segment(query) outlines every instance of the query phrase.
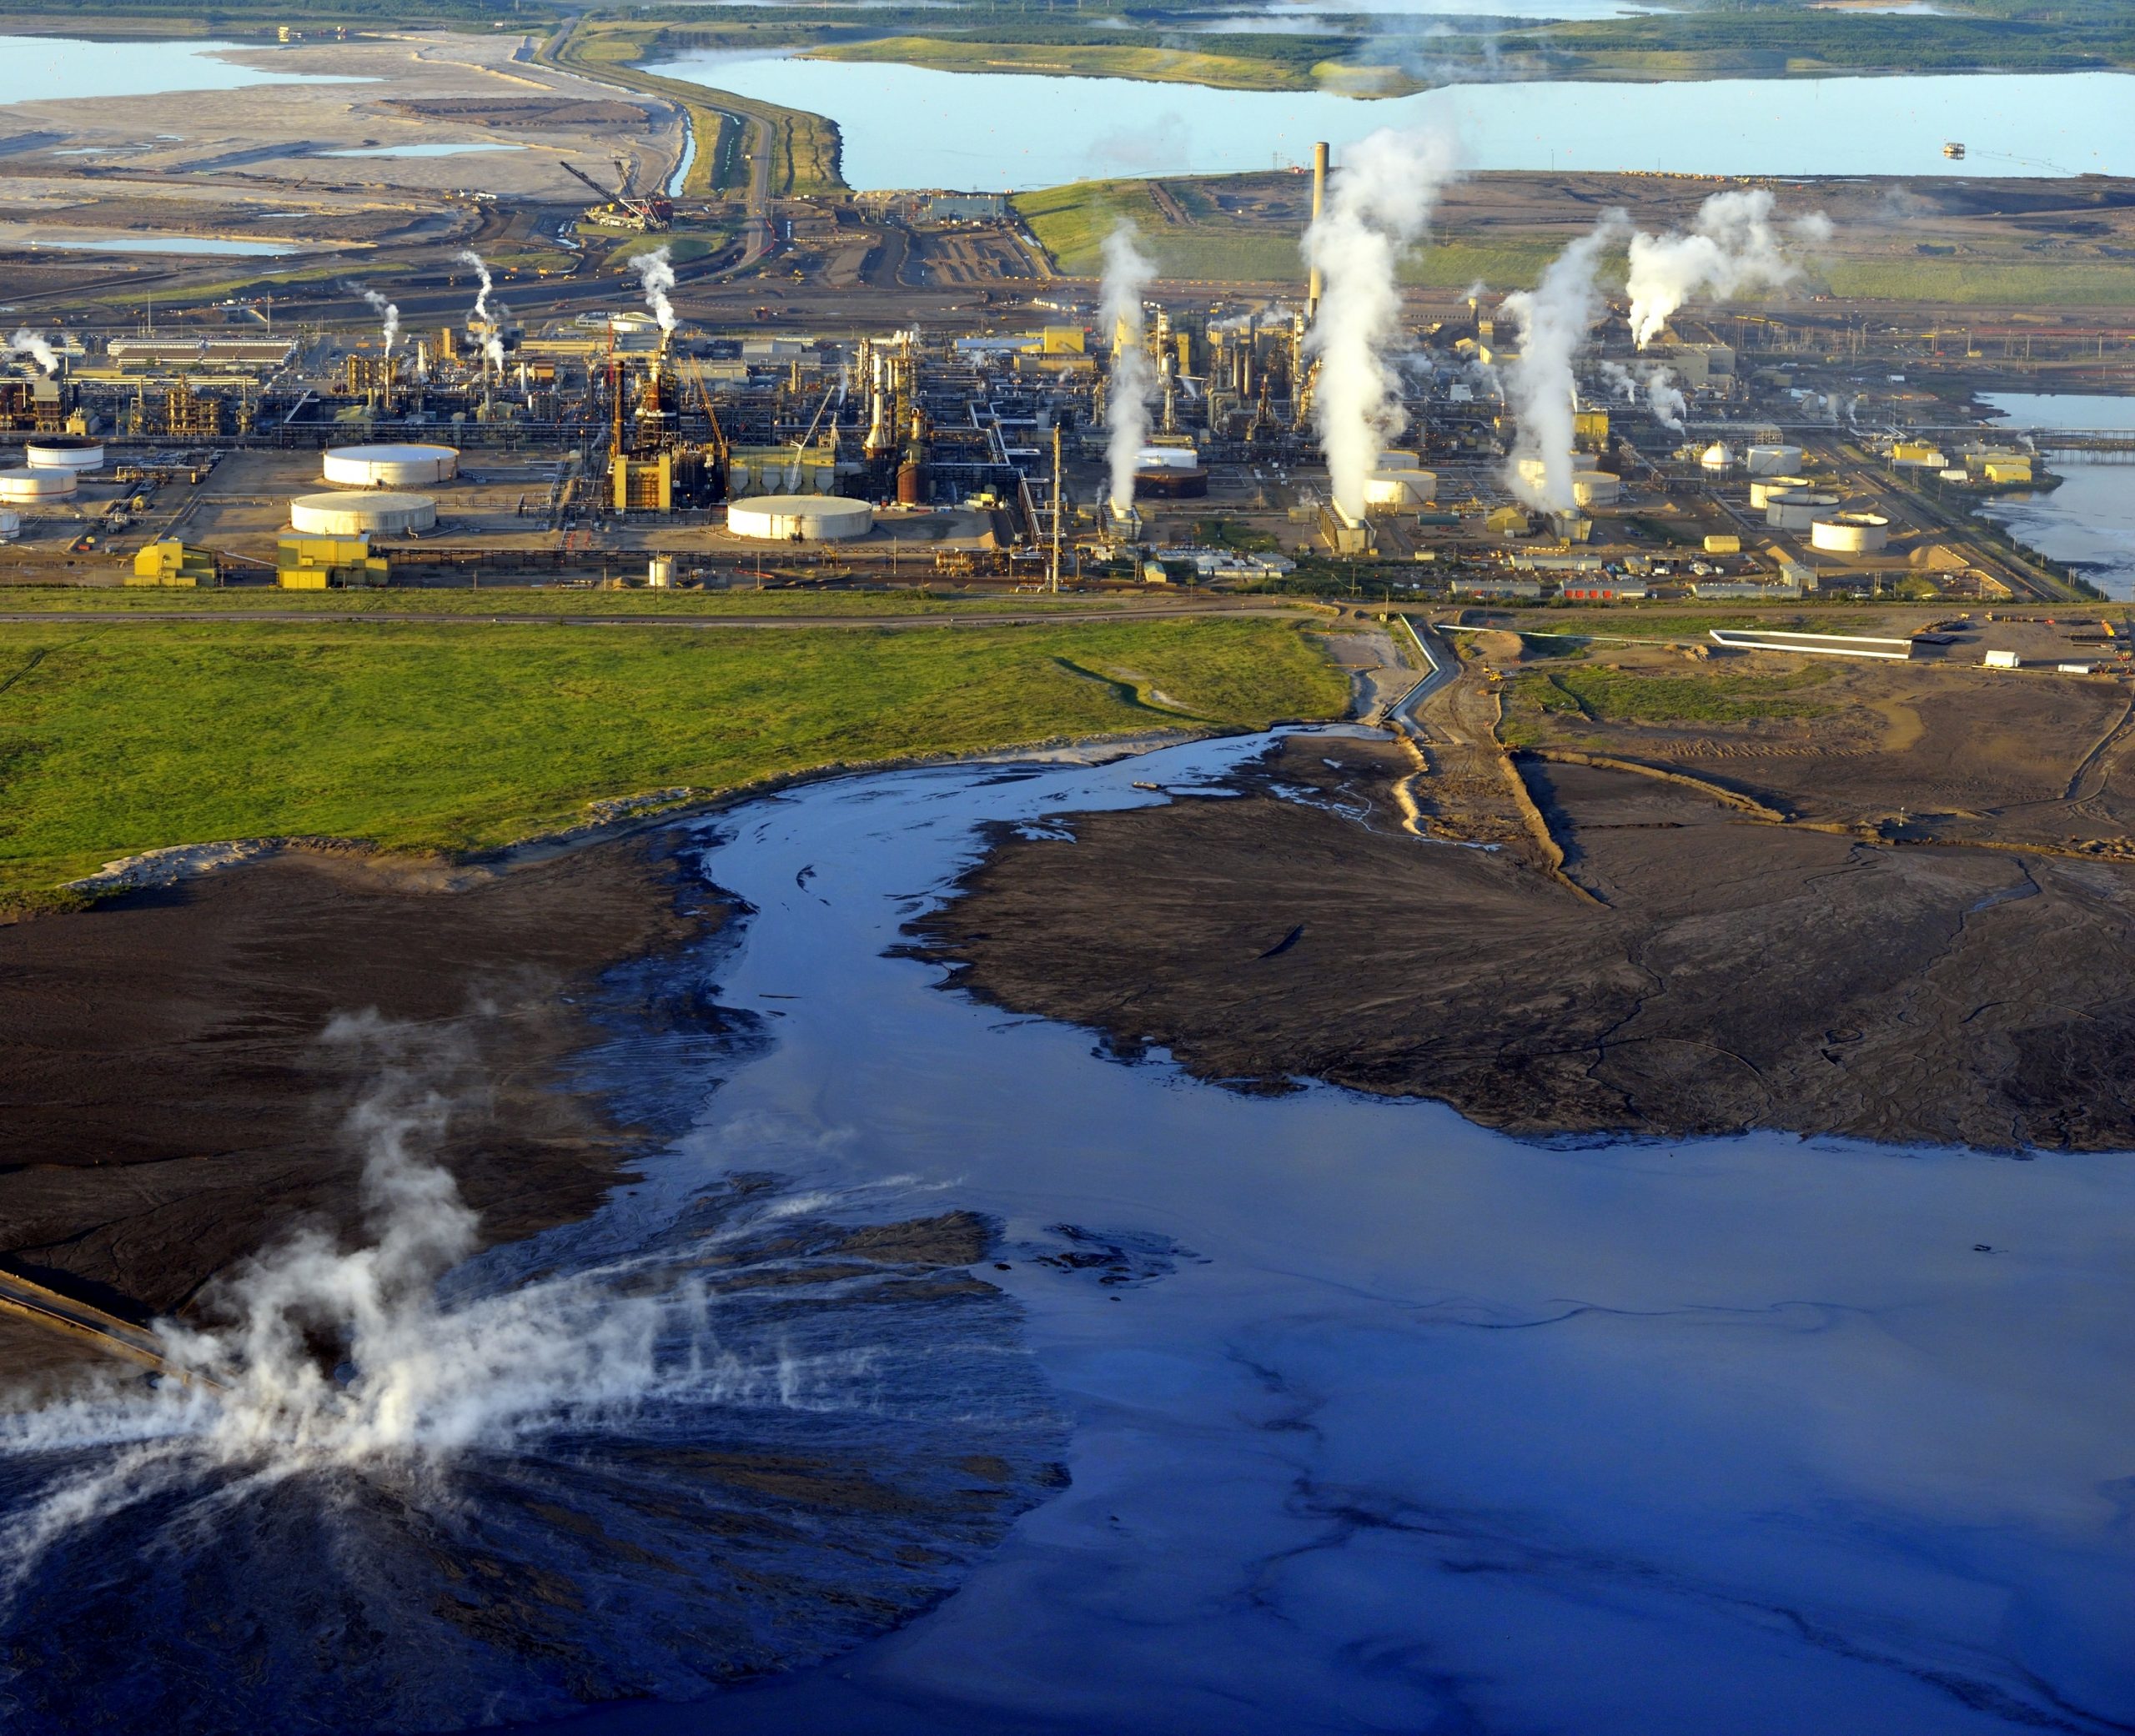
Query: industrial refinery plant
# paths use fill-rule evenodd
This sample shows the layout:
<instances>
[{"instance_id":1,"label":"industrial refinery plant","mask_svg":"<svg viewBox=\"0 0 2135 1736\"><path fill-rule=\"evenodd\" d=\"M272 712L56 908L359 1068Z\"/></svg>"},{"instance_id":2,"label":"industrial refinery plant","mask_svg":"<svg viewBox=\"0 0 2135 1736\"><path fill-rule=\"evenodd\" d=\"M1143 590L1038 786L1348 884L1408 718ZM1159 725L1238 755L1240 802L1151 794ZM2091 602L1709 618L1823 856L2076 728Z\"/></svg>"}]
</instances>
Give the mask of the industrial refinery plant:
<instances>
[{"instance_id":1,"label":"industrial refinery plant","mask_svg":"<svg viewBox=\"0 0 2135 1736\"><path fill-rule=\"evenodd\" d=\"M1113 231L1094 287L1060 281L981 322L910 324L700 324L684 318L664 231L672 207L620 181L580 221L638 233L610 309L531 321L514 315L490 265L472 252L446 261L471 293L463 316L421 329L379 288L364 291L365 320L274 328L272 307L224 310L247 325L18 330L0 395L13 467L0 470L0 570L18 580L167 585L967 584L1038 588L1183 585L1590 603L1686 594L1751 600L1828 591L1984 598L2068 595L2067 576L1983 534L1968 507L1982 494L2041 482L2038 454L1948 409L1813 321L1689 310L1744 288L1785 289L1814 213L1777 212L1769 192L1715 195L1690 233L1648 236L1612 212L1565 248L1532 291L1471 294L1420 319L1394 274L1448 172L1427 144L1381 138L1339 164L1316 148L1299 280L1289 292L1165 294L1131 224ZM1606 249L1627 247L1630 275L1619 289L1600 270Z\"/></svg>"}]
</instances>

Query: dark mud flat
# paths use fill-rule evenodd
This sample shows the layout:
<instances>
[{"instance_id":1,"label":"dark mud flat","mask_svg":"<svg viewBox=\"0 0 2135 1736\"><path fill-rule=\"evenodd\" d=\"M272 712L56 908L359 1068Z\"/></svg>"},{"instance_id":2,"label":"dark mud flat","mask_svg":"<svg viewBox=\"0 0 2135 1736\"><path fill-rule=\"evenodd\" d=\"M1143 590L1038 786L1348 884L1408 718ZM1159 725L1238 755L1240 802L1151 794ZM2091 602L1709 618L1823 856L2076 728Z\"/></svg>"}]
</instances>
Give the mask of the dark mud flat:
<instances>
[{"instance_id":1,"label":"dark mud flat","mask_svg":"<svg viewBox=\"0 0 2135 1736\"><path fill-rule=\"evenodd\" d=\"M2135 1144L2135 1089L2118 1061L2134 1041L2135 873L2125 865L2008 850L1879 844L1834 832L1758 824L1693 790L1628 773L1565 765L1527 768L1582 896L1499 853L1400 833L1386 790L1407 764L1386 745L1299 736L1240 779L1241 798L1068 817L1072 843L1002 829L952 902L916 926L921 946L989 1002L1096 1028L1124 1054L1160 1045L1197 1075L1265 1090L1311 1077L1374 1093L1440 1098L1476 1121L1519 1134L1694 1135L1765 1128L1888 1141L2103 1149Z\"/></svg>"},{"instance_id":2,"label":"dark mud flat","mask_svg":"<svg viewBox=\"0 0 2135 1736\"><path fill-rule=\"evenodd\" d=\"M603 845L447 886L443 876L349 858L287 855L74 914L0 927L0 1259L9 1268L133 1317L186 1308L206 1282L302 1220L353 1230L361 1159L343 1133L345 1112L381 1066L379 1044L323 1041L335 1016L373 1011L393 1027L399 1051L451 1094L453 1116L441 1153L491 1242L512 1240L590 1212L615 1178L635 1135L592 1094L564 1090L568 1058L604 1036L595 1018L633 1011L600 980L620 962L676 952L721 918L661 844L640 839ZM28 1326L0 1322L0 1365L14 1374L73 1359L73 1347Z\"/></svg>"}]
</instances>

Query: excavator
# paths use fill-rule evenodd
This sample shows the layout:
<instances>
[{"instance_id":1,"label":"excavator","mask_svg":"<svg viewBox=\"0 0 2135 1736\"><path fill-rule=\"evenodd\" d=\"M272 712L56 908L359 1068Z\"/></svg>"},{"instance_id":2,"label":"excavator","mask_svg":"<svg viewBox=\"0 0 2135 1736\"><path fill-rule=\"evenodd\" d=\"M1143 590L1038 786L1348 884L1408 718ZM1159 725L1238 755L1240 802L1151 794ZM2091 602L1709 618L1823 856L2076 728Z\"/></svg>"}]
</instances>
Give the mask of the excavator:
<instances>
[{"instance_id":1,"label":"excavator","mask_svg":"<svg viewBox=\"0 0 2135 1736\"><path fill-rule=\"evenodd\" d=\"M598 196L603 203L585 212L583 220L598 227L648 233L666 233L672 226L673 203L663 194L639 195L634 192L631 169L624 159L613 159L619 178L617 188L611 193L569 162L560 163L561 167Z\"/></svg>"}]
</instances>

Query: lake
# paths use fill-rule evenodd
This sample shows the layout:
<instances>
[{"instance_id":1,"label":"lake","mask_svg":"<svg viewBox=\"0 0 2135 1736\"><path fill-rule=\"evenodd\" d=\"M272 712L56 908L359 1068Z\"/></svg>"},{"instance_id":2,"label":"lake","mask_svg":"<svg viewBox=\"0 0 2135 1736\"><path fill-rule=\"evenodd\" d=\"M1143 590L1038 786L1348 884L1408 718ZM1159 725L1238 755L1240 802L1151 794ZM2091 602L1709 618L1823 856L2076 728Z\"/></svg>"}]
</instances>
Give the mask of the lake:
<instances>
[{"instance_id":1,"label":"lake","mask_svg":"<svg viewBox=\"0 0 2135 1736\"><path fill-rule=\"evenodd\" d=\"M86 238L59 237L50 230L27 232L0 223L0 246L44 250L254 257L279 257L305 251L304 244L292 241L272 241L168 235L108 236Z\"/></svg>"},{"instance_id":2,"label":"lake","mask_svg":"<svg viewBox=\"0 0 2135 1736\"><path fill-rule=\"evenodd\" d=\"M270 52L262 45L215 42L108 42L42 37L0 36L0 104L88 98L109 98L189 91L228 90L265 84L359 83L364 80L257 69L224 57L237 53L259 55Z\"/></svg>"},{"instance_id":3,"label":"lake","mask_svg":"<svg viewBox=\"0 0 2135 1736\"><path fill-rule=\"evenodd\" d=\"M1385 100L1311 93L1225 91L1191 85L1019 73L952 73L907 66L699 53L662 62L650 71L834 118L844 136L844 176L856 188L1032 188L1098 177L1236 173L1308 161L1316 139L1342 146L1384 126L1456 125L1476 169L1655 171L1721 174L2032 175L2135 173L2135 78L2114 73L2024 74L1629 83L1590 83L1467 84ZM1941 146L1953 138L1968 143L1966 163L1943 158Z\"/></svg>"},{"instance_id":4,"label":"lake","mask_svg":"<svg viewBox=\"0 0 2135 1736\"><path fill-rule=\"evenodd\" d=\"M2045 493L2004 494L1977 509L2027 546L2051 559L2083 564L2092 582L2117 600L2135 600L2135 464L2095 462L2082 452L2054 455L2050 429L2135 430L2135 397L2072 394L1986 394L1980 401L2003 413L2008 425L2036 429L2035 439L2062 480L2058 487Z\"/></svg>"},{"instance_id":5,"label":"lake","mask_svg":"<svg viewBox=\"0 0 2135 1736\"><path fill-rule=\"evenodd\" d=\"M2135 1425L2135 1169L2124 1154L2006 1156L1779 1137L1540 1146L1486 1132L1440 1106L1311 1087L1272 1099L1185 1079L1161 1056L1126 1064L1078 1031L972 1003L897 947L997 823L1060 835L1064 815L1212 795L1268 737L1185 745L1116 762L958 765L824 781L750 803L701 826L704 874L746 916L709 954L618 973L618 1001L695 1010L671 1035L590 1060L592 1076L671 1141L591 1220L472 1260L399 1354L430 1451L415 1458L251 1436L212 1453L219 1402L131 1384L101 1407L41 1412L0 1430L0 1507L27 1561L1 1608L8 1639L152 1687L205 1656L200 1612L266 1654L260 1670L201 1669L176 1715L204 1731L241 1683L329 1724L352 1689L324 1640L367 1594L360 1670L367 1724L525 1723L530 1683L630 1681L650 1701L776 1657L843 1655L691 1708L638 1703L572 1724L577 1736L1164 1731L1168 1736L1294 1736L1300 1731L1578 1731L1581 1736L1962 1736L2121 1728L2135 1718L2127 1481ZM910 1223L975 1211L1005 1238L970 1283L853 1290L809 1225ZM1067 1472L1000 1537L961 1541L959 1512L1021 1462L1052 1454ZM738 1654L706 1650L690 1626L731 1607L765 1624ZM689 1453L708 1436L731 1477L709 1515L691 1492ZM508 1595L468 1614L469 1558ZM943 1595L899 1603L916 1573Z\"/></svg>"}]
</instances>

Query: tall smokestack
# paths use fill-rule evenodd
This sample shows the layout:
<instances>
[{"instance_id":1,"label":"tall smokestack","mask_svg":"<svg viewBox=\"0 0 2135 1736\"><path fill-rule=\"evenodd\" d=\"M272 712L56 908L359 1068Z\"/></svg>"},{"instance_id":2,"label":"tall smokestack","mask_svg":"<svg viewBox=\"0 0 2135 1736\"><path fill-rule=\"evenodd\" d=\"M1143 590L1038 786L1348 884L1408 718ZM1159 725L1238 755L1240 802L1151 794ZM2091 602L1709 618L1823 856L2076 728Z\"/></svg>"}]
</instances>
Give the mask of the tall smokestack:
<instances>
[{"instance_id":1,"label":"tall smokestack","mask_svg":"<svg viewBox=\"0 0 2135 1736\"><path fill-rule=\"evenodd\" d=\"M1440 190L1457 173L1459 147L1450 133L1381 129L1349 148L1330 202L1304 238L1304 258L1325 279L1325 294L1300 347L1319 369L1310 401L1336 504L1354 519L1365 515L1364 484L1381 451L1406 424L1386 354L1400 339L1401 300L1398 274L1402 257L1421 237Z\"/></svg>"},{"instance_id":2,"label":"tall smokestack","mask_svg":"<svg viewBox=\"0 0 2135 1736\"><path fill-rule=\"evenodd\" d=\"M1329 148L1327 142L1322 141L1314 144L1311 212L1312 222L1316 224L1322 216L1329 164ZM1322 273L1316 260L1309 268L1307 307L1308 319L1316 316L1323 288Z\"/></svg>"}]
</instances>

